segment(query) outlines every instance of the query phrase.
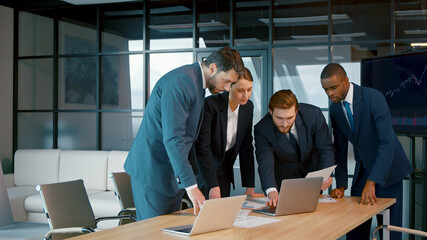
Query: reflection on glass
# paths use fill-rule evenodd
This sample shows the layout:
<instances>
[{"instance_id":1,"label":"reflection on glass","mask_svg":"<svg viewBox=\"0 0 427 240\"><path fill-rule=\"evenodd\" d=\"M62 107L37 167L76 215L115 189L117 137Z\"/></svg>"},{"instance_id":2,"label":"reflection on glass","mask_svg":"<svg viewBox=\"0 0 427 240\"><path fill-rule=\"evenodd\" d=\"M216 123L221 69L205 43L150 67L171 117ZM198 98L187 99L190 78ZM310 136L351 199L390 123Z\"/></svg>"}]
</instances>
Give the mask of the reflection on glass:
<instances>
[{"instance_id":1,"label":"reflection on glass","mask_svg":"<svg viewBox=\"0 0 427 240\"><path fill-rule=\"evenodd\" d=\"M396 22L396 39L407 39L413 42L418 38L427 38L427 28L426 24L427 16L427 6L426 1L417 2L407 2L402 0L400 1L396 1L396 8L394 13ZM424 2L424 4L420 3Z\"/></svg>"},{"instance_id":2,"label":"reflection on glass","mask_svg":"<svg viewBox=\"0 0 427 240\"><path fill-rule=\"evenodd\" d=\"M273 22L275 27L274 32L274 44L287 43L325 42L328 41L328 1L303 1L299 4L295 4L295 1L282 0L274 1L274 15ZM270 24L270 19L268 17L260 19L266 25Z\"/></svg>"},{"instance_id":3,"label":"reflection on glass","mask_svg":"<svg viewBox=\"0 0 427 240\"><path fill-rule=\"evenodd\" d=\"M219 47L228 46L230 42L230 8L229 1L218 0L214 0L209 2L209 4L198 4L198 21L197 25L199 32L200 39L199 40L199 48L214 47Z\"/></svg>"},{"instance_id":4,"label":"reflection on glass","mask_svg":"<svg viewBox=\"0 0 427 240\"><path fill-rule=\"evenodd\" d=\"M149 55L150 59L150 94L153 89L157 81L165 74L171 70L184 65L193 63L193 56L192 52L186 52L182 53L171 53L151 54Z\"/></svg>"},{"instance_id":5,"label":"reflection on glass","mask_svg":"<svg viewBox=\"0 0 427 240\"><path fill-rule=\"evenodd\" d=\"M242 59L246 68L248 68L252 75L253 79L253 83L252 94L250 98L254 105L254 109L253 124L255 125L263 116L262 108L263 110L262 101L262 60L260 56L255 56L257 57L242 57Z\"/></svg>"},{"instance_id":6,"label":"reflection on glass","mask_svg":"<svg viewBox=\"0 0 427 240\"><path fill-rule=\"evenodd\" d=\"M96 109L96 104L97 93L96 90L96 82L97 68L96 57L74 57L70 58L60 58L58 66L58 83L59 109Z\"/></svg>"},{"instance_id":7,"label":"reflection on glass","mask_svg":"<svg viewBox=\"0 0 427 240\"><path fill-rule=\"evenodd\" d=\"M96 150L96 113L88 113L74 112L70 113L66 112L61 112L63 113L58 113L58 148L66 150Z\"/></svg>"},{"instance_id":8,"label":"reflection on glass","mask_svg":"<svg viewBox=\"0 0 427 240\"><path fill-rule=\"evenodd\" d=\"M336 42L347 41L378 40L388 40L391 36L390 27L391 23L390 10L391 5L389 1L379 1L355 2L332 0L332 14L333 30L332 41Z\"/></svg>"},{"instance_id":9,"label":"reflection on glass","mask_svg":"<svg viewBox=\"0 0 427 240\"><path fill-rule=\"evenodd\" d=\"M53 100L53 59L30 59L26 60L18 60L18 110L28 110L53 109L52 99Z\"/></svg>"},{"instance_id":10,"label":"reflection on glass","mask_svg":"<svg viewBox=\"0 0 427 240\"><path fill-rule=\"evenodd\" d=\"M269 19L269 5L268 1L250 0L252 1L244 0L237 0L236 3L236 33L235 42L236 46L247 45L253 45L268 44L269 36L269 29L268 25L258 19Z\"/></svg>"},{"instance_id":11,"label":"reflection on glass","mask_svg":"<svg viewBox=\"0 0 427 240\"><path fill-rule=\"evenodd\" d=\"M327 54L327 46L313 46L311 47L279 48L276 48L274 62L273 93L283 89L290 89L296 96L299 102L312 104L322 108L328 108L328 99L321 86L320 81L320 74L324 67L328 63Z\"/></svg>"},{"instance_id":12,"label":"reflection on glass","mask_svg":"<svg viewBox=\"0 0 427 240\"><path fill-rule=\"evenodd\" d=\"M142 112L135 113L129 112L124 113L102 113L102 133L101 131L102 139L102 150L129 150L136 135L140 124L142 120Z\"/></svg>"},{"instance_id":13,"label":"reflection on glass","mask_svg":"<svg viewBox=\"0 0 427 240\"><path fill-rule=\"evenodd\" d=\"M130 81L130 91L131 109L143 109L145 105L144 106L145 91L143 82L144 70L143 56L141 55L129 55L129 59L130 67L129 65Z\"/></svg>"},{"instance_id":14,"label":"reflection on glass","mask_svg":"<svg viewBox=\"0 0 427 240\"><path fill-rule=\"evenodd\" d=\"M137 108L142 109L143 103L143 54L134 54L132 55L121 55L103 56L101 60L102 62L101 86L102 106L103 109L133 109Z\"/></svg>"},{"instance_id":15,"label":"reflection on glass","mask_svg":"<svg viewBox=\"0 0 427 240\"><path fill-rule=\"evenodd\" d=\"M59 25L58 44L60 54L69 54L92 53L97 52L96 35L96 27L88 27L85 25L79 25L72 23L61 21L59 21Z\"/></svg>"},{"instance_id":16,"label":"reflection on glass","mask_svg":"<svg viewBox=\"0 0 427 240\"><path fill-rule=\"evenodd\" d=\"M192 1L150 1L150 10L148 30L150 38L149 49L169 49L188 48L192 48L192 28L193 24L192 7ZM190 40L188 43L186 39ZM158 42L160 39L162 43Z\"/></svg>"},{"instance_id":17,"label":"reflection on glass","mask_svg":"<svg viewBox=\"0 0 427 240\"><path fill-rule=\"evenodd\" d=\"M129 51L131 47L127 44L131 41L142 41L143 37L143 6L142 2L138 2L134 3L130 2L103 6L103 11L102 15L103 21L101 37L102 36L102 52L125 51ZM143 50L143 44L133 46L133 51Z\"/></svg>"},{"instance_id":18,"label":"reflection on glass","mask_svg":"<svg viewBox=\"0 0 427 240\"><path fill-rule=\"evenodd\" d=\"M53 55L53 19L30 13L21 11L19 14L19 38L18 55L21 56Z\"/></svg>"},{"instance_id":19,"label":"reflection on glass","mask_svg":"<svg viewBox=\"0 0 427 240\"><path fill-rule=\"evenodd\" d=\"M53 124L52 113L18 113L18 149L49 149L53 148Z\"/></svg>"}]
</instances>

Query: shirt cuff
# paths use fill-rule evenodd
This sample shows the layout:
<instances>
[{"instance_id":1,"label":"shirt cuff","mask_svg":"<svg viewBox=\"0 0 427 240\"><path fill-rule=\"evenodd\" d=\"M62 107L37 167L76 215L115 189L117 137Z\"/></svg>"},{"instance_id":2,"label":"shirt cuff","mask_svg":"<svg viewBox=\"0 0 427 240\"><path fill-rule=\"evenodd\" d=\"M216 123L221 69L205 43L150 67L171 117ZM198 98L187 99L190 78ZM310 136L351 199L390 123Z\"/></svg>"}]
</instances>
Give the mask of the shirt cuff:
<instances>
[{"instance_id":1,"label":"shirt cuff","mask_svg":"<svg viewBox=\"0 0 427 240\"><path fill-rule=\"evenodd\" d=\"M198 185L196 184L193 185L185 188L185 189L187 192L198 187Z\"/></svg>"},{"instance_id":2,"label":"shirt cuff","mask_svg":"<svg viewBox=\"0 0 427 240\"><path fill-rule=\"evenodd\" d=\"M267 196L268 198L268 194L273 191L278 192L276 188L272 187L270 189L269 187L266 191Z\"/></svg>"}]
</instances>

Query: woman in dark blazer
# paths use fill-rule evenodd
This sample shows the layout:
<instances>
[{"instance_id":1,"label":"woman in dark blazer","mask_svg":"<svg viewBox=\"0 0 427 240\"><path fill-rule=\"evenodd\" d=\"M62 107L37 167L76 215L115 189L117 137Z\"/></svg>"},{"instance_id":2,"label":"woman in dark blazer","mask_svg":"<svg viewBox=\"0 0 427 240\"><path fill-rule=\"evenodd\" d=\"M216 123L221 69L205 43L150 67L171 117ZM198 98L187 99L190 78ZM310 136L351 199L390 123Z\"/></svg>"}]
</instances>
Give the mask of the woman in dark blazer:
<instances>
[{"instance_id":1,"label":"woman in dark blazer","mask_svg":"<svg viewBox=\"0 0 427 240\"><path fill-rule=\"evenodd\" d=\"M200 186L205 197L210 199L230 196L230 187L234 182L233 166L238 154L239 156L241 177L242 181L242 186L247 188L245 194L255 196L263 195L264 194L254 192L254 180L255 176L254 165L254 154L252 142L252 132L253 104L249 99L252 93L253 80L250 71L245 68L244 73L236 82L231 85L230 92L225 92L207 97L205 100L203 122L196 143L196 148L197 160L204 186Z\"/></svg>"}]
</instances>

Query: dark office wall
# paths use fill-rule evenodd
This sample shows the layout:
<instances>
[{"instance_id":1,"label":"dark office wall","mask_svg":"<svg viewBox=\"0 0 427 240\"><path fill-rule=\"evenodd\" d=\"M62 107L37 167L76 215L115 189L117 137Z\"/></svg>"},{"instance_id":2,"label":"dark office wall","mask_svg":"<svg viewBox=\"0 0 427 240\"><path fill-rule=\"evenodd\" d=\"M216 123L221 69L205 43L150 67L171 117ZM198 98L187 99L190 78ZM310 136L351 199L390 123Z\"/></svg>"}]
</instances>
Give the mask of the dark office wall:
<instances>
[{"instance_id":1,"label":"dark office wall","mask_svg":"<svg viewBox=\"0 0 427 240\"><path fill-rule=\"evenodd\" d=\"M13 9L8 7L0 6L0 138L1 136L0 145L0 159L4 172L8 173L13 171L12 163L12 148L13 130L12 132L13 124Z\"/></svg>"}]
</instances>

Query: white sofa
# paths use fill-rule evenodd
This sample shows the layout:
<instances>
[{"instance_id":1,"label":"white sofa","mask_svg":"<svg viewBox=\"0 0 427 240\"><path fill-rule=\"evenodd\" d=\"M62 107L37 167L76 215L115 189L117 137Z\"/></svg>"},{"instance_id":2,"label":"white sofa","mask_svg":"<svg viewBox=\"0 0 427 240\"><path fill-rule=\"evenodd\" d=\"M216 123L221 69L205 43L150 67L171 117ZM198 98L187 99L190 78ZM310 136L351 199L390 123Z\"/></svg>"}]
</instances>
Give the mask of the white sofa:
<instances>
[{"instance_id":1,"label":"white sofa","mask_svg":"<svg viewBox=\"0 0 427 240\"><path fill-rule=\"evenodd\" d=\"M5 175L8 188L8 193L14 218L17 221L26 221L47 223L46 217L43 211L42 203L39 192L35 189L36 185L74 180L79 179L83 179L89 198L91 204L96 217L117 215L120 210L120 206L114 192L114 184L109 176L113 172L123 172L123 165L128 153L127 151L89 151L50 149L44 150L33 150L17 150L15 154L14 163L14 173Z\"/></svg>"}]
</instances>

